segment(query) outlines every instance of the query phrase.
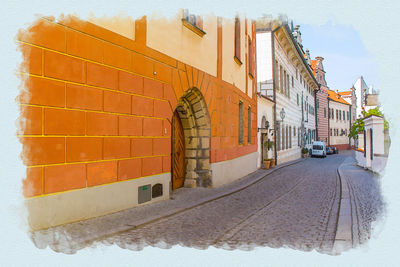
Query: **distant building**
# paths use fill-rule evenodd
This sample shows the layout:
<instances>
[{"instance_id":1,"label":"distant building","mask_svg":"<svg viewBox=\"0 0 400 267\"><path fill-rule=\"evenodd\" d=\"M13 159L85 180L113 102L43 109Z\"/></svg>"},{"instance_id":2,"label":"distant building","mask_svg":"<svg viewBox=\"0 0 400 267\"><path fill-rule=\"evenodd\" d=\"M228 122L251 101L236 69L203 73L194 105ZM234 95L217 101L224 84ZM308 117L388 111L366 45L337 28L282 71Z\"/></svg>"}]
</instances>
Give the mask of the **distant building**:
<instances>
[{"instance_id":1,"label":"distant building","mask_svg":"<svg viewBox=\"0 0 400 267\"><path fill-rule=\"evenodd\" d=\"M320 89L316 93L316 111L317 133L317 140L324 141L327 145L328 141L329 126L328 119L328 91L329 89L326 82L325 76L325 72L322 61L325 59L322 57L316 57L315 60L310 61L314 76L320 85Z\"/></svg>"},{"instance_id":2,"label":"distant building","mask_svg":"<svg viewBox=\"0 0 400 267\"><path fill-rule=\"evenodd\" d=\"M351 121L350 117L351 111L351 105L347 101L343 99L339 93L328 89L328 96L329 118L329 131L328 146L334 146L341 150L346 149L350 149L350 140L348 136L350 132L350 125Z\"/></svg>"}]
</instances>

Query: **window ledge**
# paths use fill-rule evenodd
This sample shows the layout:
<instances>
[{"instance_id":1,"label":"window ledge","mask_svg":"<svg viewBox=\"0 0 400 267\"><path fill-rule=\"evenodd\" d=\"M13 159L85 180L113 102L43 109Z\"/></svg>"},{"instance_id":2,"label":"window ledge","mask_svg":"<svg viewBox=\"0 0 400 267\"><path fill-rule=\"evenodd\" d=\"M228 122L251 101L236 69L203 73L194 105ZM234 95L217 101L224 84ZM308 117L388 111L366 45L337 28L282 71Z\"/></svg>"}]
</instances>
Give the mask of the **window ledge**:
<instances>
[{"instance_id":1,"label":"window ledge","mask_svg":"<svg viewBox=\"0 0 400 267\"><path fill-rule=\"evenodd\" d=\"M188 28L188 29L192 31L201 37L202 37L207 33L205 32L201 29L191 23L186 20L187 19L182 18L182 22L184 26Z\"/></svg>"},{"instance_id":2,"label":"window ledge","mask_svg":"<svg viewBox=\"0 0 400 267\"><path fill-rule=\"evenodd\" d=\"M237 64L242 65L242 63L240 59L238 57L234 56L234 59Z\"/></svg>"}]
</instances>

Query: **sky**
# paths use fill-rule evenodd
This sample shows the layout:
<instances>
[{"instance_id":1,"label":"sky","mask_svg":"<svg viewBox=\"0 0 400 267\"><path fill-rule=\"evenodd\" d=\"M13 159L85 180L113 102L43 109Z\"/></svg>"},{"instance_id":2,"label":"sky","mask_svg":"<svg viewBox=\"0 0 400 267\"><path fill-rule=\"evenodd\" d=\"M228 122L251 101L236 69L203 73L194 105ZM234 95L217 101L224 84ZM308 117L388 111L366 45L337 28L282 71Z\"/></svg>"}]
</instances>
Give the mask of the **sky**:
<instances>
[{"instance_id":1,"label":"sky","mask_svg":"<svg viewBox=\"0 0 400 267\"><path fill-rule=\"evenodd\" d=\"M359 34L354 28L349 25L339 24L334 24L330 21L322 25L301 24L298 22L294 21L294 25L299 24L301 33L304 50L308 48L312 59L321 55L324 59L323 63L326 74L326 82L331 90L345 91L350 89L357 79L362 75L368 86L373 85L375 89L379 89L379 84L377 74L377 64L374 59L366 49Z\"/></svg>"}]
</instances>

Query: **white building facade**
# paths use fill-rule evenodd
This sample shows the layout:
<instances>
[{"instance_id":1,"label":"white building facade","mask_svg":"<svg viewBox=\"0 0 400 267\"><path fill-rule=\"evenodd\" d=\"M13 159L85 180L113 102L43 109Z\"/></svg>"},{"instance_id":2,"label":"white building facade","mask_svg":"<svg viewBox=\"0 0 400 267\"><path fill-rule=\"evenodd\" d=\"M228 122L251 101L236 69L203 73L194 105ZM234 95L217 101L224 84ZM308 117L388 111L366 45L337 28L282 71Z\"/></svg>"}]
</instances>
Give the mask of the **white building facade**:
<instances>
[{"instance_id":1,"label":"white building facade","mask_svg":"<svg viewBox=\"0 0 400 267\"><path fill-rule=\"evenodd\" d=\"M350 149L350 139L348 136L350 132L351 122L351 105L346 101L337 93L331 90L328 90L328 96L329 118L329 138L328 145L337 147L339 150Z\"/></svg>"},{"instance_id":2,"label":"white building facade","mask_svg":"<svg viewBox=\"0 0 400 267\"><path fill-rule=\"evenodd\" d=\"M308 64L305 60L301 44L300 32L293 32L288 25L275 21L257 20L257 36L256 40L257 56L257 75L258 89L260 93L265 94L271 97L275 100L275 104L274 108L276 157L277 163L281 163L299 158L301 147L309 147L316 136L315 111L315 92L318 88L318 84Z\"/></svg>"}]
</instances>

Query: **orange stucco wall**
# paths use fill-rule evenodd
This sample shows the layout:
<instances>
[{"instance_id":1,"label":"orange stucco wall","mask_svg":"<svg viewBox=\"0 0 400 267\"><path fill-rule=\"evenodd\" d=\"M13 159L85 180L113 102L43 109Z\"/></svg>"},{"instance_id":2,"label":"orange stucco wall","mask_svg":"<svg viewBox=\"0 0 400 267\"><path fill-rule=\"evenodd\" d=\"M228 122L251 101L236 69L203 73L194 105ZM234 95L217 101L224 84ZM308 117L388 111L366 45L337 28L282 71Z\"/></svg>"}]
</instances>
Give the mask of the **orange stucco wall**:
<instances>
[{"instance_id":1,"label":"orange stucco wall","mask_svg":"<svg viewBox=\"0 0 400 267\"><path fill-rule=\"evenodd\" d=\"M256 151L256 98L250 98L234 86L218 78L191 67L146 46L146 18L135 22L135 41L88 22L72 17L67 17L56 22L48 18L41 18L28 29L20 32L17 37L24 59L20 74L26 84L18 99L21 109L19 136L23 146L22 159L27 168L27 176L24 182L24 197L39 196L87 187L100 185L162 173L170 172L171 134L171 117L178 100L185 90L195 86L200 89L206 101L211 120L210 161L217 162L231 159ZM244 113L244 145L238 145L238 111L239 99L244 103L244 107L252 106L252 118L251 144L247 144L247 108Z\"/></svg>"}]
</instances>

